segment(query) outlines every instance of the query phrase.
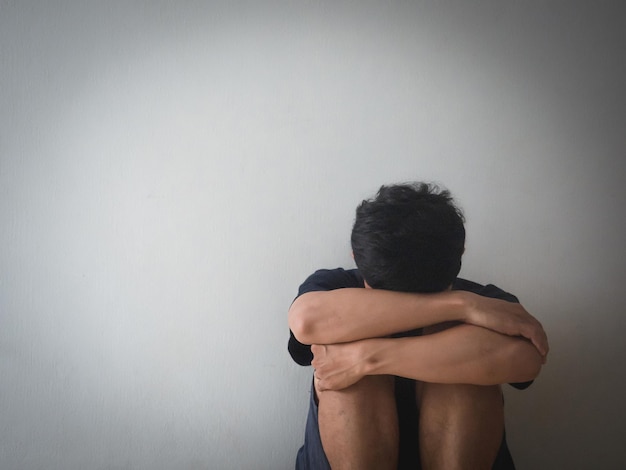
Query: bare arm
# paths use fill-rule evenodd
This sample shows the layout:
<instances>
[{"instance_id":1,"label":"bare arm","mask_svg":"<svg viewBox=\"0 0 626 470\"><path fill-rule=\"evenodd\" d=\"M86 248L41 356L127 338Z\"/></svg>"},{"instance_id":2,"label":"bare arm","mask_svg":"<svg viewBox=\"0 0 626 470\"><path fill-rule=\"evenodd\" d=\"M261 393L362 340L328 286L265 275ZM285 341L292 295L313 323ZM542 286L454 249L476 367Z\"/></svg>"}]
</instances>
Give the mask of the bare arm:
<instances>
[{"instance_id":1,"label":"bare arm","mask_svg":"<svg viewBox=\"0 0 626 470\"><path fill-rule=\"evenodd\" d=\"M298 340L305 344L327 344L348 342L368 338L380 337L446 321L460 320L463 313L463 304L462 297L451 291L434 294L416 294L375 289L351 288L305 293L294 301L289 310L288 320L290 328Z\"/></svg>"},{"instance_id":2,"label":"bare arm","mask_svg":"<svg viewBox=\"0 0 626 470\"><path fill-rule=\"evenodd\" d=\"M434 334L418 337L391 339L382 338L362 340L351 343L321 346L313 345L315 376L320 389L343 389L356 382L366 375L390 374L432 383L461 383L481 385L490 385L530 381L539 374L543 359L534 346L526 340L503 335L487 329L469 325L461 325Z\"/></svg>"},{"instance_id":3,"label":"bare arm","mask_svg":"<svg viewBox=\"0 0 626 470\"><path fill-rule=\"evenodd\" d=\"M296 299L289 310L289 326L298 340L305 344L335 344L371 338L380 338L395 333L451 321L457 321L482 327L511 336L522 336L529 339L544 358L548 351L547 338L541 324L519 304L481 296L466 291L448 291L432 294L420 294L397 292L375 289L347 288L328 291L306 293Z\"/></svg>"}]
</instances>

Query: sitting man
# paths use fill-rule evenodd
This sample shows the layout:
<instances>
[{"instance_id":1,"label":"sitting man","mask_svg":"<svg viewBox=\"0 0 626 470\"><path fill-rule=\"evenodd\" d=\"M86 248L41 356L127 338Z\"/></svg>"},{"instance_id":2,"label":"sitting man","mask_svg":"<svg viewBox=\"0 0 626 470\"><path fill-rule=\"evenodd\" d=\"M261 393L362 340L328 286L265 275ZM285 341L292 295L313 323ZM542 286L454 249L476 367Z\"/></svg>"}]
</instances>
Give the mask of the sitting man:
<instances>
[{"instance_id":1,"label":"sitting man","mask_svg":"<svg viewBox=\"0 0 626 470\"><path fill-rule=\"evenodd\" d=\"M351 240L356 269L319 270L306 279L289 310L289 351L296 363L315 367L304 445L298 452L296 469L321 470L364 469L510 469L515 468L505 440L502 385L508 383L519 389L526 388L538 374L549 350L543 326L518 303L516 298L491 284L484 286L458 277L465 240L464 218L447 191L423 183L382 186L374 199L363 201L357 209Z\"/></svg>"}]
</instances>

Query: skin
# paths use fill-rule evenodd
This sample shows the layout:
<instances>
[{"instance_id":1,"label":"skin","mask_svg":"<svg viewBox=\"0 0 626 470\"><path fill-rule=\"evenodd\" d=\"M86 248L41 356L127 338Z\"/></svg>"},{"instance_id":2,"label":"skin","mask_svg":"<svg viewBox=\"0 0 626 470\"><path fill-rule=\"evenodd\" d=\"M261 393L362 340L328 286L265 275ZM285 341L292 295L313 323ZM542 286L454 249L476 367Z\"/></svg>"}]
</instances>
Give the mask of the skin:
<instances>
[{"instance_id":1,"label":"skin","mask_svg":"<svg viewBox=\"0 0 626 470\"><path fill-rule=\"evenodd\" d=\"M357 382L365 376L374 375L395 375L431 383L451 384L496 385L504 383L524 382L532 380L537 376L541 367L542 359L535 347L524 339L509 337L483 328L470 325L460 325L435 334L412 338L375 338L340 344L326 345L311 345L314 356L313 365L320 390L341 390Z\"/></svg>"},{"instance_id":2,"label":"skin","mask_svg":"<svg viewBox=\"0 0 626 470\"><path fill-rule=\"evenodd\" d=\"M305 344L334 344L352 342L365 339L386 337L393 333L437 325L447 322L459 322L483 328L506 336L509 341L515 342L524 337L534 345L539 355L540 364L545 362L549 349L547 337L541 324L519 304L493 299L462 291L448 291L432 294L405 293L373 289L347 288L329 291L309 292L297 298L290 307L288 318L290 328L298 340Z\"/></svg>"}]
</instances>

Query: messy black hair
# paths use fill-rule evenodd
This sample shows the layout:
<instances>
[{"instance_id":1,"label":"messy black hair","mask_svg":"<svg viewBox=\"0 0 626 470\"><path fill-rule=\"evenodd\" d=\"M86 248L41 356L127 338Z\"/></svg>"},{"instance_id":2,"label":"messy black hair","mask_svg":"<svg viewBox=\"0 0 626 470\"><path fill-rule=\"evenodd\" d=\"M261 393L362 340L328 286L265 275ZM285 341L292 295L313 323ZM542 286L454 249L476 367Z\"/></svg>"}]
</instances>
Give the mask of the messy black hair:
<instances>
[{"instance_id":1,"label":"messy black hair","mask_svg":"<svg viewBox=\"0 0 626 470\"><path fill-rule=\"evenodd\" d=\"M435 292L447 289L459 273L465 241L464 217L448 191L428 183L409 183L381 187L374 198L364 201L356 208L356 217L351 236L352 250L357 267L368 284L374 288L411 292Z\"/></svg>"}]
</instances>

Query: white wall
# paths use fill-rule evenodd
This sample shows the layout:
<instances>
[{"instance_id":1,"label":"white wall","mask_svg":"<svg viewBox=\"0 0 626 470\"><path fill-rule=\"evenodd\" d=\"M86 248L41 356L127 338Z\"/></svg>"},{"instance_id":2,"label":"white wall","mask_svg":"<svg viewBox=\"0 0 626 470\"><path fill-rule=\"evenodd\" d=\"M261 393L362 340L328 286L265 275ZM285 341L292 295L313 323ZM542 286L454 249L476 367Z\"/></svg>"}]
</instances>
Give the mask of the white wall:
<instances>
[{"instance_id":1,"label":"white wall","mask_svg":"<svg viewBox=\"0 0 626 470\"><path fill-rule=\"evenodd\" d=\"M355 205L384 183L420 179L442 182L456 194L468 217L468 246L462 275L480 282L493 282L517 294L547 327L553 350L539 380L528 392L507 392L509 440L520 469L621 469L624 461L624 328L624 192L626 134L624 9L621 2L334 2L35 2L2 0L0 12L0 469L289 469L302 438L310 372L291 363L286 351L286 312L301 280L317 267L351 266L348 241Z\"/></svg>"}]
</instances>

